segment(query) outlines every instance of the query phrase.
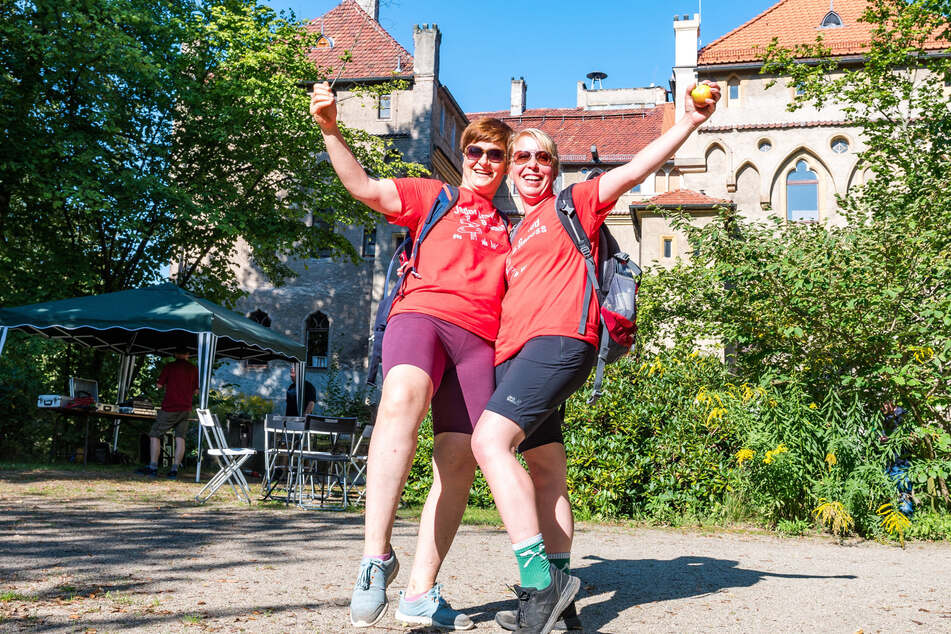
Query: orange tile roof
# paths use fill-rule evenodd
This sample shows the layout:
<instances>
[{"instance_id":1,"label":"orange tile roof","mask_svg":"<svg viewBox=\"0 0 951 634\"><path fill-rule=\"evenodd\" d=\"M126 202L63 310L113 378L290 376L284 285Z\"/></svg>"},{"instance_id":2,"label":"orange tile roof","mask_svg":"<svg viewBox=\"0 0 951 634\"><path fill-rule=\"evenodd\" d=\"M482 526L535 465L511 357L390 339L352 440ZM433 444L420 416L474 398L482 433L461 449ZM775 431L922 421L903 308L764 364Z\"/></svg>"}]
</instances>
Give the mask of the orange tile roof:
<instances>
[{"instance_id":1,"label":"orange tile roof","mask_svg":"<svg viewBox=\"0 0 951 634\"><path fill-rule=\"evenodd\" d=\"M647 201L635 204L635 206L644 207L651 205L667 207L674 207L684 205L707 205L712 207L716 205L729 205L734 204L730 201L725 199L712 198L698 191L683 189L679 189L655 196Z\"/></svg>"},{"instance_id":2,"label":"orange tile roof","mask_svg":"<svg viewBox=\"0 0 951 634\"><path fill-rule=\"evenodd\" d=\"M562 163L592 163L590 147L596 144L600 160L607 163L626 162L650 142L659 136L673 124L674 103L666 103L653 108L637 109L585 111L580 108L560 108L529 109L519 116L513 116L507 111L466 113L470 121L483 117L495 117L504 121L517 131L530 127L539 128L552 136L558 146L559 156Z\"/></svg>"},{"instance_id":3,"label":"orange tile roof","mask_svg":"<svg viewBox=\"0 0 951 634\"><path fill-rule=\"evenodd\" d=\"M313 49L307 57L319 66L332 68L332 78L339 74L341 79L360 79L390 77L413 77L414 58L402 46L353 0L344 0L341 4L323 15L310 21L305 28L311 33L322 33L333 42L333 47ZM352 50L352 60L343 64L340 59L341 53Z\"/></svg>"},{"instance_id":4,"label":"orange tile roof","mask_svg":"<svg viewBox=\"0 0 951 634\"><path fill-rule=\"evenodd\" d=\"M767 47L775 36L781 46L788 48L801 44L813 44L820 34L824 44L835 56L857 55L866 51L874 25L858 21L865 11L868 0L834 0L834 10L842 19L843 27L818 28L829 11L829 0L782 0L751 20L704 47L699 51L698 66L719 64L761 61ZM949 42L931 37L928 49L943 49L949 46Z\"/></svg>"}]
</instances>

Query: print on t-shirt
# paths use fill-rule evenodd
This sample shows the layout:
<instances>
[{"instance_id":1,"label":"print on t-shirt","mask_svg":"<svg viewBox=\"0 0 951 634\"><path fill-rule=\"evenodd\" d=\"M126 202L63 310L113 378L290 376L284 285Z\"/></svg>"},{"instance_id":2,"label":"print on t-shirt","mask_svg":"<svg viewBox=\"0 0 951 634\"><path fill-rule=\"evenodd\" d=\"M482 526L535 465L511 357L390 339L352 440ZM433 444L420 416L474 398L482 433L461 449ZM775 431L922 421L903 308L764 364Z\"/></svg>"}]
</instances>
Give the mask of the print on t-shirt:
<instances>
[{"instance_id":1,"label":"print on t-shirt","mask_svg":"<svg viewBox=\"0 0 951 634\"><path fill-rule=\"evenodd\" d=\"M434 225L427 238L420 245L415 273L407 277L390 313L390 317L405 312L423 313L452 323L492 342L498 333L502 295L505 291L504 272L509 243L506 221L493 207L492 201L465 189L460 189L459 200L452 210ZM413 234L418 232L443 184L429 179L394 179L402 204L401 214L388 219L393 223L408 227Z\"/></svg>"}]
</instances>

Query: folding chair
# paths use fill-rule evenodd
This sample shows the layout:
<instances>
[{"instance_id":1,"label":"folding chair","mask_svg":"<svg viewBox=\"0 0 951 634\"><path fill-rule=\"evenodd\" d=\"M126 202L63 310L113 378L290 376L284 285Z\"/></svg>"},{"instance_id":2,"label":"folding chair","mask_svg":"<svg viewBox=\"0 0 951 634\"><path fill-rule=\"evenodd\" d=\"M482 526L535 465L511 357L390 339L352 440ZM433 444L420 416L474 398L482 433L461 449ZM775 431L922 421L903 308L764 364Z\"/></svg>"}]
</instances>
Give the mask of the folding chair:
<instances>
[{"instance_id":1,"label":"folding chair","mask_svg":"<svg viewBox=\"0 0 951 634\"><path fill-rule=\"evenodd\" d=\"M298 451L298 445L303 436L304 426L304 417L267 415L265 419L264 434L264 454L265 470L262 482L262 499L279 500L288 503L293 499L292 492L294 477L292 466L295 462L294 458Z\"/></svg>"},{"instance_id":2,"label":"folding chair","mask_svg":"<svg viewBox=\"0 0 951 634\"><path fill-rule=\"evenodd\" d=\"M348 475L347 484L348 490L352 490L357 487L362 487L357 497L351 502L355 505L362 503L366 492L366 482L365 478L367 466L369 445L371 436L373 431L373 424L368 424L363 426L360 435L355 435L351 449L351 468Z\"/></svg>"},{"instance_id":3,"label":"folding chair","mask_svg":"<svg viewBox=\"0 0 951 634\"><path fill-rule=\"evenodd\" d=\"M356 428L356 418L349 418L308 415L305 420L304 430L298 449L296 464L296 475L294 485L296 489L298 506L303 509L346 510L349 504L347 479L351 464L351 450ZM341 502L339 506L329 507L325 505L336 489L340 490ZM317 483L321 492L317 495Z\"/></svg>"},{"instance_id":4,"label":"folding chair","mask_svg":"<svg viewBox=\"0 0 951 634\"><path fill-rule=\"evenodd\" d=\"M248 448L229 448L217 417L208 410L199 408L196 412L207 446L207 455L214 457L219 467L218 471L201 490L195 498L197 502L204 503L226 482L230 485L236 496L249 504L251 504L250 489L242 471L241 467L246 460L256 454L256 450Z\"/></svg>"}]
</instances>

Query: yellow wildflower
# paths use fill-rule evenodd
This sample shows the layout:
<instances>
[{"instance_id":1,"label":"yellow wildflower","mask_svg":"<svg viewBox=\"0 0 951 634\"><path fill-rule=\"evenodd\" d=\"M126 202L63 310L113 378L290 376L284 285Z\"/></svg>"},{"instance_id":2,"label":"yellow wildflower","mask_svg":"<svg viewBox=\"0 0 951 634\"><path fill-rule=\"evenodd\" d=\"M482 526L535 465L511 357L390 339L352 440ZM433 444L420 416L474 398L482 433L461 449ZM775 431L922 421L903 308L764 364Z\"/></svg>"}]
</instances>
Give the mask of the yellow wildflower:
<instances>
[{"instance_id":1,"label":"yellow wildflower","mask_svg":"<svg viewBox=\"0 0 951 634\"><path fill-rule=\"evenodd\" d=\"M815 403L810 403L809 406L810 409L817 409L817 404Z\"/></svg>"},{"instance_id":2,"label":"yellow wildflower","mask_svg":"<svg viewBox=\"0 0 951 634\"><path fill-rule=\"evenodd\" d=\"M746 460L750 460L754 457L755 453L752 449L744 448L737 452L736 456L738 464L743 464Z\"/></svg>"},{"instance_id":3,"label":"yellow wildflower","mask_svg":"<svg viewBox=\"0 0 951 634\"><path fill-rule=\"evenodd\" d=\"M837 460L836 455L832 452L828 452L825 457L825 461L827 464L830 471L831 471L832 467L837 464Z\"/></svg>"},{"instance_id":4,"label":"yellow wildflower","mask_svg":"<svg viewBox=\"0 0 951 634\"><path fill-rule=\"evenodd\" d=\"M788 453L788 448L784 446L786 445L780 444L773 450L767 451L764 460L763 460L765 464L771 464L775 459L779 455L783 453Z\"/></svg>"}]
</instances>

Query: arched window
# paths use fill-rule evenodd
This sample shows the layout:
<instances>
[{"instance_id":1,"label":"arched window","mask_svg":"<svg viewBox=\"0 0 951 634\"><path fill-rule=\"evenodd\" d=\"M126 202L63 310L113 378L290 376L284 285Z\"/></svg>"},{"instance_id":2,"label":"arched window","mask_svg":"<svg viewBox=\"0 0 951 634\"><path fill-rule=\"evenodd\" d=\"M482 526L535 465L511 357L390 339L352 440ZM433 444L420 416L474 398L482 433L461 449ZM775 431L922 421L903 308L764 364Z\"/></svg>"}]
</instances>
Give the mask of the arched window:
<instances>
[{"instance_id":1,"label":"arched window","mask_svg":"<svg viewBox=\"0 0 951 634\"><path fill-rule=\"evenodd\" d=\"M257 323L269 328L271 325L271 319L268 314L264 311L260 309L257 309L249 314L248 313L248 318Z\"/></svg>"},{"instance_id":2,"label":"arched window","mask_svg":"<svg viewBox=\"0 0 951 634\"><path fill-rule=\"evenodd\" d=\"M843 25L841 18L835 11L829 11L825 16L820 24L820 28L831 28L844 26Z\"/></svg>"},{"instance_id":3,"label":"arched window","mask_svg":"<svg viewBox=\"0 0 951 634\"><path fill-rule=\"evenodd\" d=\"M327 368L329 364L329 341L330 325L328 317L320 311L311 314L307 319L306 328L306 342L308 366L312 368Z\"/></svg>"},{"instance_id":4,"label":"arched window","mask_svg":"<svg viewBox=\"0 0 951 634\"><path fill-rule=\"evenodd\" d=\"M789 173L786 180L786 213L788 221L818 221L819 217L818 206L818 176L815 171L810 170L805 160L798 160L795 169Z\"/></svg>"},{"instance_id":5,"label":"arched window","mask_svg":"<svg viewBox=\"0 0 951 634\"><path fill-rule=\"evenodd\" d=\"M330 38L325 35L321 34L314 47L316 49L326 49L333 48L333 42Z\"/></svg>"}]
</instances>

